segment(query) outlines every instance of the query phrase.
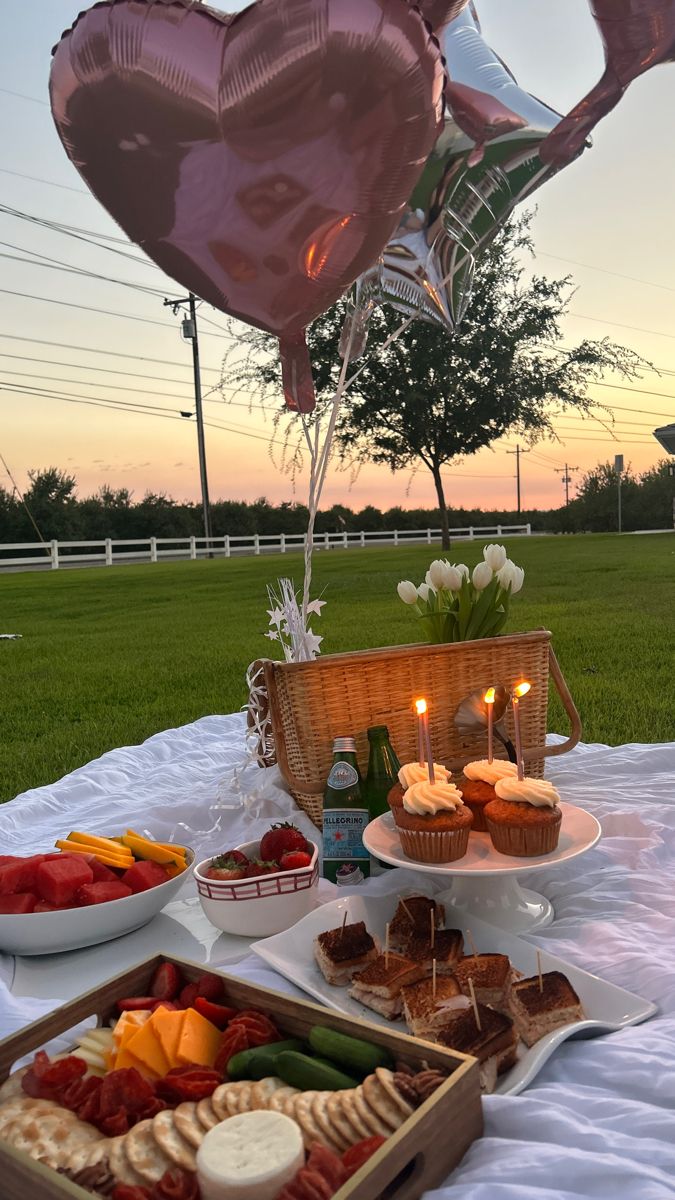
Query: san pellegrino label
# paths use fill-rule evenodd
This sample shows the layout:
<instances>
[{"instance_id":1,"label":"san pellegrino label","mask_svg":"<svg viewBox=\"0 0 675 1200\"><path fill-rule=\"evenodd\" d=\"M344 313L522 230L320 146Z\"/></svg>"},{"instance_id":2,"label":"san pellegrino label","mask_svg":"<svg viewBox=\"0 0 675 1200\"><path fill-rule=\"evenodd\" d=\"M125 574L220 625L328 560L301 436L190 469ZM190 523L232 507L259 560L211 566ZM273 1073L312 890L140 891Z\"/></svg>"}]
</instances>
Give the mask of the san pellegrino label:
<instances>
[{"instance_id":1,"label":"san pellegrino label","mask_svg":"<svg viewBox=\"0 0 675 1200\"><path fill-rule=\"evenodd\" d=\"M359 781L359 776L357 770L349 762L343 761L339 761L334 763L329 774L327 783L329 787L338 790L345 789L351 787Z\"/></svg>"},{"instance_id":2,"label":"san pellegrino label","mask_svg":"<svg viewBox=\"0 0 675 1200\"><path fill-rule=\"evenodd\" d=\"M323 810L323 849L324 861L337 861L342 862L356 859L369 860L369 854L363 844L363 833L370 820L368 810L364 808L333 808Z\"/></svg>"}]
</instances>

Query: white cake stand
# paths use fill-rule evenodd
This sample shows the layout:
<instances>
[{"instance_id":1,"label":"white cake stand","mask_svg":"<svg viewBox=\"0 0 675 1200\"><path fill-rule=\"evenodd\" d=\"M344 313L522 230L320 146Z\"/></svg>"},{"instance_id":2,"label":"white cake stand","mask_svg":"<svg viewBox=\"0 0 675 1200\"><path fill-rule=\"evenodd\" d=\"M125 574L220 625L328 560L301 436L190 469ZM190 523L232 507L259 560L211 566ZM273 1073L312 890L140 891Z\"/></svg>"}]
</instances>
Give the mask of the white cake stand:
<instances>
[{"instance_id":1,"label":"white cake stand","mask_svg":"<svg viewBox=\"0 0 675 1200\"><path fill-rule=\"evenodd\" d=\"M520 885L519 877L544 867L552 867L577 857L591 849L601 837L601 828L597 819L579 807L561 803L562 821L558 848L550 854L534 858L509 857L495 851L488 833L474 833L470 835L468 852L462 859L444 864L421 863L411 859L403 852L392 814L388 813L377 818L368 825L363 835L364 845L373 856L389 864L453 880L448 899L454 906L487 922L517 934L534 930L550 924L554 916L553 906L547 898Z\"/></svg>"}]
</instances>

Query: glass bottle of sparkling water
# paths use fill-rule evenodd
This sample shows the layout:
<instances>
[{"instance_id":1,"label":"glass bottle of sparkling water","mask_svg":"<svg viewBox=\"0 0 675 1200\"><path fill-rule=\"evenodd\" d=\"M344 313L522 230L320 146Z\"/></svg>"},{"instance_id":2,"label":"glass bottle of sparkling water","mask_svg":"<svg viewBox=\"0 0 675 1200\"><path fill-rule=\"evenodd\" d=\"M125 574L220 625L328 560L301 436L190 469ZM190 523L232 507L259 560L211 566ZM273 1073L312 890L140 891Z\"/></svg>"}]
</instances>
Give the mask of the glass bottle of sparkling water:
<instances>
[{"instance_id":1,"label":"glass bottle of sparkling water","mask_svg":"<svg viewBox=\"0 0 675 1200\"><path fill-rule=\"evenodd\" d=\"M390 811L387 799L390 790L398 780L398 774L401 764L390 742L388 728L383 725L369 728L367 734L370 745L368 768L363 791L371 820ZM371 874L376 875L391 867L391 865L371 857Z\"/></svg>"},{"instance_id":2,"label":"glass bottle of sparkling water","mask_svg":"<svg viewBox=\"0 0 675 1200\"><path fill-rule=\"evenodd\" d=\"M359 883L370 874L370 857L363 844L363 832L370 819L362 794L355 739L351 737L340 737L335 739L333 749L333 763L328 777L323 806L323 875L339 885L351 885Z\"/></svg>"}]
</instances>

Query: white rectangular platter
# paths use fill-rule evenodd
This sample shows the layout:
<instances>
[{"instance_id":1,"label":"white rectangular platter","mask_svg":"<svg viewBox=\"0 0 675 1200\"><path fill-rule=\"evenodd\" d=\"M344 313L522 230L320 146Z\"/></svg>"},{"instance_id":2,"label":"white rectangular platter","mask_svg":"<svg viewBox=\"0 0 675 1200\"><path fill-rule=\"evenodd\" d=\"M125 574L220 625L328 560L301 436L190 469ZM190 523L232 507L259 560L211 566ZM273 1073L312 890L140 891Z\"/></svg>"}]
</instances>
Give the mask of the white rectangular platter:
<instances>
[{"instance_id":1,"label":"white rectangular platter","mask_svg":"<svg viewBox=\"0 0 675 1200\"><path fill-rule=\"evenodd\" d=\"M341 925L346 909L349 922L364 921L369 932L383 944L386 925L393 915L399 897L391 894L384 896L351 895L323 905L309 914L289 930L254 943L251 949L278 972L326 1006L374 1022L406 1030L403 1021L392 1022L350 998L347 988L333 986L327 983L314 960L313 943L317 935ZM542 971L560 970L568 977L581 1001L588 1019L557 1029L528 1049L521 1042L518 1063L498 1080L495 1094L518 1094L529 1085L560 1044L567 1039L594 1037L645 1021L657 1012L656 1005L541 950ZM463 913L446 903L443 894L435 894L435 900L446 904L445 927L461 929L465 935L468 928L479 952L507 954L514 968L528 978L537 972L537 948L527 941Z\"/></svg>"}]
</instances>

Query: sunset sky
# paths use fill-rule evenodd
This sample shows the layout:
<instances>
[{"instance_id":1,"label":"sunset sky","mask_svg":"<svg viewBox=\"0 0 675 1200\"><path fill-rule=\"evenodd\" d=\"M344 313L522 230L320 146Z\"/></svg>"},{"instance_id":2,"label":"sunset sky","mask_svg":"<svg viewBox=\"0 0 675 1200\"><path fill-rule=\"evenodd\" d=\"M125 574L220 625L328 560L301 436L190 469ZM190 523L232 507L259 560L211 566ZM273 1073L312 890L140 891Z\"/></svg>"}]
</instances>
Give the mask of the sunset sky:
<instances>
[{"instance_id":1,"label":"sunset sky","mask_svg":"<svg viewBox=\"0 0 675 1200\"><path fill-rule=\"evenodd\" d=\"M139 498L147 489L193 500L199 493L195 427L177 413L192 406L190 348L179 337L178 322L162 304L163 289L174 295L180 290L154 268L0 211L0 255L26 256L26 251L160 290L157 296L2 256L0 289L0 450L21 487L29 469L55 465L75 473L82 496L106 484L129 487ZM564 329L566 343L605 335L634 349L660 369L624 389L599 386L593 394L616 413L615 440L599 425L570 415L556 422L560 440L542 443L523 459L523 507L551 506L563 501L562 477L553 470L569 462L577 480L586 469L621 452L637 471L646 469L663 456L650 431L675 419L675 242L672 218L675 172L669 116L675 97L675 65L657 68L631 86L618 109L595 130L594 147L537 193L538 214L534 226L538 272L573 275L577 288ZM46 98L51 47L84 5L78 0L4 0L0 82L3 115L0 160L0 203L24 213L118 238L123 236L71 167L56 135ZM476 0L484 35L524 87L558 110L567 111L601 75L602 47L585 0ZM211 498L305 499L305 481L300 479L294 496L289 479L272 468L268 451L271 419L211 396L205 406L207 419L222 427L206 429ZM444 473L449 505L515 506L513 435ZM350 488L349 477L334 470L329 473L322 504L431 506L436 503L431 478L425 470L415 477L405 497L408 475L393 476L383 468L366 468ZM205 392L217 382L223 348L222 334L205 320L200 329ZM70 403L62 396L135 402L164 409L162 416ZM223 315L203 307L204 317L220 326ZM135 316L138 321L91 311L89 307Z\"/></svg>"}]
</instances>

